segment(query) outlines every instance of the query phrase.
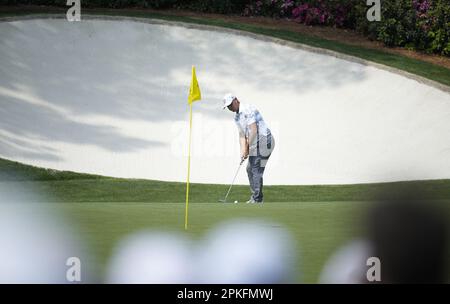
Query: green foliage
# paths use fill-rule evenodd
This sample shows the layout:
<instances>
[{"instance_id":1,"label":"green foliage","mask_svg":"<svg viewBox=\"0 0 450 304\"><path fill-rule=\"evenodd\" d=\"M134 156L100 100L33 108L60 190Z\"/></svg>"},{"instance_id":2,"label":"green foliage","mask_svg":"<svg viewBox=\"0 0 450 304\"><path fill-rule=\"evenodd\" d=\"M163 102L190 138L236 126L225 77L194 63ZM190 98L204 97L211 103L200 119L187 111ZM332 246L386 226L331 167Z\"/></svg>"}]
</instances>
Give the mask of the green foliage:
<instances>
[{"instance_id":1,"label":"green foliage","mask_svg":"<svg viewBox=\"0 0 450 304\"><path fill-rule=\"evenodd\" d=\"M285 18L308 25L323 25L353 29L362 33L372 40L378 40L390 47L403 47L433 53L448 55L449 51L448 46L450 34L450 0L381 0L381 14L382 20L378 22L371 22L367 20L367 12L368 8L366 1L354 0L337 0L333 1L313 0L253 0L244 10L243 15L250 16L254 15Z\"/></svg>"},{"instance_id":2,"label":"green foliage","mask_svg":"<svg viewBox=\"0 0 450 304\"><path fill-rule=\"evenodd\" d=\"M386 45L392 47L398 46L420 51L445 55L449 55L448 45L450 34L450 0L384 0L382 3L382 20L379 22L369 22L365 17L360 16L356 25L355 29L368 36L370 39L382 41Z\"/></svg>"},{"instance_id":3,"label":"green foliage","mask_svg":"<svg viewBox=\"0 0 450 304\"><path fill-rule=\"evenodd\" d=\"M362 33L372 40L378 40L390 47L402 47L432 53L450 56L450 0L381 0L381 14L382 20L378 22L369 22L366 17L368 7L364 0L223 0L82 0L82 6L88 8L111 8L120 9L124 8L185 9L206 13L237 14L247 16L265 16L275 18L287 18L299 23L303 23L307 25L317 25L339 27L353 29ZM66 6L66 0L0 0L0 5L15 5L22 4Z\"/></svg>"},{"instance_id":4,"label":"green foliage","mask_svg":"<svg viewBox=\"0 0 450 304\"><path fill-rule=\"evenodd\" d=\"M234 13L241 13L248 1L234 0L155 0L82 0L81 2L83 7L90 8L115 8L119 9L124 8L152 8L157 9L180 8L187 8L202 12L221 13L225 14ZM20 4L29 5L43 5L66 6L66 0L0 0L0 5L16 5Z\"/></svg>"},{"instance_id":5,"label":"green foliage","mask_svg":"<svg viewBox=\"0 0 450 304\"><path fill-rule=\"evenodd\" d=\"M237 0L191 0L187 1L177 1L176 7L182 9L188 9L196 11L208 13L231 14L241 14L245 7L249 1Z\"/></svg>"}]
</instances>

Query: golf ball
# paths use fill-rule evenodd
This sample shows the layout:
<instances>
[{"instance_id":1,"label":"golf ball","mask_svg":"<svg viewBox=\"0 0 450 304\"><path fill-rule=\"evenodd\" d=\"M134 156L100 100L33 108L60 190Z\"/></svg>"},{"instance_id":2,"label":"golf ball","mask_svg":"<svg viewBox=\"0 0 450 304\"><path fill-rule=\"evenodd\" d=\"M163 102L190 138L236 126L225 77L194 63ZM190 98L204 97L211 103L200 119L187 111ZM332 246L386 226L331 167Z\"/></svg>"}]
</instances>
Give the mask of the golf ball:
<instances>
[{"instance_id":1,"label":"golf ball","mask_svg":"<svg viewBox=\"0 0 450 304\"><path fill-rule=\"evenodd\" d=\"M239 202L236 200L233 202L236 204Z\"/></svg>"}]
</instances>

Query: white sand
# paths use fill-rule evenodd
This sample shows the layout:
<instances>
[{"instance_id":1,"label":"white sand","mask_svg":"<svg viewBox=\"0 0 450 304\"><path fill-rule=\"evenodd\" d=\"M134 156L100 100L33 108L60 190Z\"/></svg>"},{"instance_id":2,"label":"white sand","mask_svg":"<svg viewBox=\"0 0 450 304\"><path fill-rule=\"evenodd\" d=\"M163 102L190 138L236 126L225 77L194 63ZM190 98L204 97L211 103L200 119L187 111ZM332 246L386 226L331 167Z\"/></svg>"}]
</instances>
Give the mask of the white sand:
<instances>
[{"instance_id":1,"label":"white sand","mask_svg":"<svg viewBox=\"0 0 450 304\"><path fill-rule=\"evenodd\" d=\"M239 156L237 132L231 111L220 109L221 96L232 91L242 100L255 104L274 133L277 145L266 169L265 184L326 184L375 182L420 179L450 178L450 94L393 73L327 56L231 34L125 21L85 21L72 23L62 20L30 20L0 23L0 156L38 166L113 176L176 181L184 181L186 176L188 117L187 97L192 64L196 66L203 99L194 105L194 127L192 147L191 182L230 183L238 164ZM238 183L247 184L245 169L238 175Z\"/></svg>"}]
</instances>

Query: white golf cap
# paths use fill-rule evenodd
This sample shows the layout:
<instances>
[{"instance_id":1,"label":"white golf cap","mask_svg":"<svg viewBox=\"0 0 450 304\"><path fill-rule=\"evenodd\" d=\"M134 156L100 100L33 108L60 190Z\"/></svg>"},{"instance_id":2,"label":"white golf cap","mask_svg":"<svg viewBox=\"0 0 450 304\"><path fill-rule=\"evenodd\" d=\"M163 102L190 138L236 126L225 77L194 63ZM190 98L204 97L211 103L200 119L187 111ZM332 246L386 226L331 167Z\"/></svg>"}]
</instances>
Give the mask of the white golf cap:
<instances>
[{"instance_id":1,"label":"white golf cap","mask_svg":"<svg viewBox=\"0 0 450 304\"><path fill-rule=\"evenodd\" d=\"M223 109L224 109L230 105L236 97L236 96L230 93L229 93L225 95L222 101L223 103Z\"/></svg>"}]
</instances>

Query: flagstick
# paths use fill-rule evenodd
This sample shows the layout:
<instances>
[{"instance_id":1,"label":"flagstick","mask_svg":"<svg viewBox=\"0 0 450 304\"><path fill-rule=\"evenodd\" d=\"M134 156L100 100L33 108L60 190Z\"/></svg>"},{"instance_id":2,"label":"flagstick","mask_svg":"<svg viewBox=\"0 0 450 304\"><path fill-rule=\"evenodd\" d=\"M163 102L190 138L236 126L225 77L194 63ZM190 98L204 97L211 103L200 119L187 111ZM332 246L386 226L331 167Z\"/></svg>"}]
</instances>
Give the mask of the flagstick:
<instances>
[{"instance_id":1,"label":"flagstick","mask_svg":"<svg viewBox=\"0 0 450 304\"><path fill-rule=\"evenodd\" d=\"M188 147L189 145L188 152L188 168L187 181L186 196L186 200L185 219L185 230L187 230L188 224L188 212L189 194L189 190L190 170L190 159L191 143L192 123L192 103L190 103L190 109L189 128L189 142Z\"/></svg>"}]
</instances>

